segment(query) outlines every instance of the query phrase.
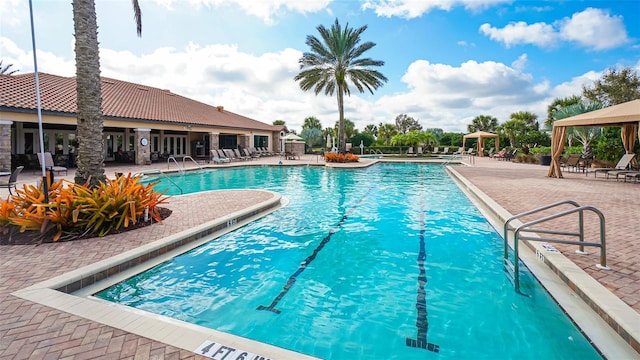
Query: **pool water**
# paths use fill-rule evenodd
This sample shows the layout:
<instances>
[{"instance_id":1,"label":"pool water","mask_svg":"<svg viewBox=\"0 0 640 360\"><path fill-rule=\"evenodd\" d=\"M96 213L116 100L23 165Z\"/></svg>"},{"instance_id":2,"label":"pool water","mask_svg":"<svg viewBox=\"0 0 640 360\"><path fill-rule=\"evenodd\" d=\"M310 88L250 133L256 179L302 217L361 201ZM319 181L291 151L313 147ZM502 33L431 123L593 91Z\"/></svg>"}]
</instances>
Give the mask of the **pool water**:
<instances>
[{"instance_id":1,"label":"pool water","mask_svg":"<svg viewBox=\"0 0 640 360\"><path fill-rule=\"evenodd\" d=\"M417 164L381 164L365 169L340 169L305 167L251 167L208 171L176 177L185 192L233 188L261 188L279 192L290 200L289 205L261 219L101 292L97 297L326 359L601 359L597 352L539 284L524 270L521 287L528 297L517 294L502 270L502 240L439 165Z\"/></svg>"}]
</instances>

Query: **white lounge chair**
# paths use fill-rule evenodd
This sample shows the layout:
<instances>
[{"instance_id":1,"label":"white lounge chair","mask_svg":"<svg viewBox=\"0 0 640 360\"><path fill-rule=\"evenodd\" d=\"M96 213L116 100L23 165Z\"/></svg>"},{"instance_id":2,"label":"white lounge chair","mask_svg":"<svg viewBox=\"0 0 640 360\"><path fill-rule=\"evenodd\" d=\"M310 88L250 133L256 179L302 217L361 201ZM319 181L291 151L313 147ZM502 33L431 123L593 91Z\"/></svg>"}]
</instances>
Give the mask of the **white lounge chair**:
<instances>
[{"instance_id":1,"label":"white lounge chair","mask_svg":"<svg viewBox=\"0 0 640 360\"><path fill-rule=\"evenodd\" d=\"M627 170L632 161L635 157L635 154L624 154L614 168L600 168L592 169L586 173L594 172L594 177L597 177L597 173L604 173L608 175L608 172L613 171L622 171ZM614 173L610 175L615 175Z\"/></svg>"},{"instance_id":2,"label":"white lounge chair","mask_svg":"<svg viewBox=\"0 0 640 360\"><path fill-rule=\"evenodd\" d=\"M215 163L217 164L220 163L228 163L231 161L227 158L221 158L218 153L217 150L210 150L212 156L211 160Z\"/></svg>"}]
</instances>

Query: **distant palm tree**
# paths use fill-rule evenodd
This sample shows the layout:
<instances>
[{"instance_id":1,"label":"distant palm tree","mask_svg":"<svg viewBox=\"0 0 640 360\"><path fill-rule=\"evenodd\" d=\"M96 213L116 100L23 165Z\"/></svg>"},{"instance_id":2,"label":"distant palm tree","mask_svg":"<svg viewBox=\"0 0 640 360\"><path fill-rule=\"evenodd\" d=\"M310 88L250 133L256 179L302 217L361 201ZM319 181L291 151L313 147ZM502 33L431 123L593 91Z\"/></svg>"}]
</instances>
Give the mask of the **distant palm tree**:
<instances>
[{"instance_id":1,"label":"distant palm tree","mask_svg":"<svg viewBox=\"0 0 640 360\"><path fill-rule=\"evenodd\" d=\"M524 132L527 127L524 121L518 119L515 119L504 122L499 128L499 129L504 135L508 137L510 142L510 145L513 149L516 145L516 136Z\"/></svg>"},{"instance_id":2,"label":"distant palm tree","mask_svg":"<svg viewBox=\"0 0 640 360\"><path fill-rule=\"evenodd\" d=\"M480 115L475 117L472 121L472 123L468 125L468 132L475 132L479 131L494 132L498 129L498 122L497 118L487 115Z\"/></svg>"},{"instance_id":3,"label":"distant palm tree","mask_svg":"<svg viewBox=\"0 0 640 360\"><path fill-rule=\"evenodd\" d=\"M396 128L394 124L382 124L382 122L378 128L378 140L382 142L385 146L389 146L390 144L390 140L398 133Z\"/></svg>"},{"instance_id":4,"label":"distant palm tree","mask_svg":"<svg viewBox=\"0 0 640 360\"><path fill-rule=\"evenodd\" d=\"M4 60L0 60L0 75L11 75L15 73L20 70L14 69L16 70L10 70L10 68L14 65L12 64L8 64L5 66L2 65L3 61Z\"/></svg>"},{"instance_id":5,"label":"distant palm tree","mask_svg":"<svg viewBox=\"0 0 640 360\"><path fill-rule=\"evenodd\" d=\"M89 181L90 186L94 186L105 179L104 171L102 102L100 78L99 45L97 35L97 26L95 6L95 0L72 0L74 24L76 63L77 111L77 131L79 143L77 164L78 168L74 179L76 183L83 184ZM134 19L136 23L138 36L141 36L142 29L140 8L137 0L132 0L134 11Z\"/></svg>"},{"instance_id":6,"label":"distant palm tree","mask_svg":"<svg viewBox=\"0 0 640 360\"><path fill-rule=\"evenodd\" d=\"M374 42L367 42L360 44L360 36L368 27L364 26L357 29L349 28L348 23L343 30L337 19L330 30L320 24L317 29L321 36L322 41L314 36L307 36L306 43L310 48L310 52L305 52L299 60L301 71L293 80L298 81L302 90L307 91L313 89L316 95L324 90L325 95L332 95L336 92L339 112L339 150L344 153L346 149L346 135L344 127L344 95L350 95L349 81L353 84L360 93L364 93L365 87L372 95L374 90L382 86L388 80L384 75L370 67L384 66L384 62L367 58L359 58L363 53L375 46Z\"/></svg>"}]
</instances>

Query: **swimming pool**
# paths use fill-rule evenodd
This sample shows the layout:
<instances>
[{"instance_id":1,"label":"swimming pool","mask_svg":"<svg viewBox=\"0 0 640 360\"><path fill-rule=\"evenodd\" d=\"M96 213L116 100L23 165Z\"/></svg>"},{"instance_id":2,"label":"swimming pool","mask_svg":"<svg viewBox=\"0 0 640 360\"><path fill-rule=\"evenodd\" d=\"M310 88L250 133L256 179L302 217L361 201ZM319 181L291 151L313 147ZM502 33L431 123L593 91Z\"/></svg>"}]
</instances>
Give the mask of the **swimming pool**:
<instances>
[{"instance_id":1,"label":"swimming pool","mask_svg":"<svg viewBox=\"0 0 640 360\"><path fill-rule=\"evenodd\" d=\"M526 297L516 294L502 271L502 240L439 166L412 164L382 164L364 169L339 169L304 167L248 167L189 174L180 178L180 185L186 192L225 188L263 188L279 192L291 200L288 206L262 219L97 294L101 298L327 359L416 359L421 358L480 359L507 358L532 359L601 358L598 354L540 286L527 273L524 278Z\"/></svg>"}]
</instances>

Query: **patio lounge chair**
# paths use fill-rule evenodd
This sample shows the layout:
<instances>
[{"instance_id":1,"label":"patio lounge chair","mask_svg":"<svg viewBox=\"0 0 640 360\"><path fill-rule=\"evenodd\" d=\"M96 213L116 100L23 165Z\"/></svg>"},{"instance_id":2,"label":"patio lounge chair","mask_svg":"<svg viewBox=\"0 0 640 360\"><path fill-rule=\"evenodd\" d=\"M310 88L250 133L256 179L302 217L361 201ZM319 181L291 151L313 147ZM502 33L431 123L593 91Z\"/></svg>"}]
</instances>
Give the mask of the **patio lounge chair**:
<instances>
[{"instance_id":1,"label":"patio lounge chair","mask_svg":"<svg viewBox=\"0 0 640 360\"><path fill-rule=\"evenodd\" d=\"M615 168L597 168L592 170L586 173L592 172L594 173L594 177L597 177L597 173L603 173L607 174L610 171L623 171L628 169L632 161L635 157L635 154L626 154L622 156L622 157L616 165Z\"/></svg>"},{"instance_id":2,"label":"patio lounge chair","mask_svg":"<svg viewBox=\"0 0 640 360\"><path fill-rule=\"evenodd\" d=\"M568 170L572 168L577 171L580 162L581 156L580 154L569 154L565 161L561 163L561 167L568 169Z\"/></svg>"},{"instance_id":3,"label":"patio lounge chair","mask_svg":"<svg viewBox=\"0 0 640 360\"><path fill-rule=\"evenodd\" d=\"M218 153L217 150L210 150L212 156L211 159L213 162L217 164L222 163L228 163L231 161L227 158L221 158Z\"/></svg>"},{"instance_id":4,"label":"patio lounge chair","mask_svg":"<svg viewBox=\"0 0 640 360\"><path fill-rule=\"evenodd\" d=\"M18 176L22 171L24 168L24 166L18 166L11 174L7 182L0 182L0 188L6 188L9 190L9 194L13 196L11 189L11 188L16 189L17 187L17 180Z\"/></svg>"},{"instance_id":5,"label":"patio lounge chair","mask_svg":"<svg viewBox=\"0 0 640 360\"><path fill-rule=\"evenodd\" d=\"M42 166L44 161L44 165L47 170L60 173L61 172L65 172L66 176L69 170L65 167L61 166L56 166L53 159L52 154L49 152L45 152L44 155L42 153L38 153L38 158L40 165L41 166Z\"/></svg>"},{"instance_id":6,"label":"patio lounge chair","mask_svg":"<svg viewBox=\"0 0 640 360\"><path fill-rule=\"evenodd\" d=\"M248 148L243 148L242 150L246 157L253 160L254 159L256 159L260 157L259 155L255 153L251 153Z\"/></svg>"},{"instance_id":7,"label":"patio lounge chair","mask_svg":"<svg viewBox=\"0 0 640 360\"><path fill-rule=\"evenodd\" d=\"M241 160L247 160L251 157L248 157L244 155L243 156L237 148L235 149L233 149L233 151L235 155L235 157Z\"/></svg>"},{"instance_id":8,"label":"patio lounge chair","mask_svg":"<svg viewBox=\"0 0 640 360\"><path fill-rule=\"evenodd\" d=\"M459 147L458 150L453 153L455 155L460 155L465 153L463 152L465 152L463 147Z\"/></svg>"},{"instance_id":9,"label":"patio lounge chair","mask_svg":"<svg viewBox=\"0 0 640 360\"><path fill-rule=\"evenodd\" d=\"M432 152L431 153L435 155L435 154L439 154L440 153L439 151L439 147L434 147Z\"/></svg>"}]
</instances>

